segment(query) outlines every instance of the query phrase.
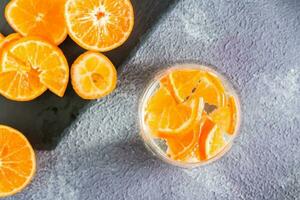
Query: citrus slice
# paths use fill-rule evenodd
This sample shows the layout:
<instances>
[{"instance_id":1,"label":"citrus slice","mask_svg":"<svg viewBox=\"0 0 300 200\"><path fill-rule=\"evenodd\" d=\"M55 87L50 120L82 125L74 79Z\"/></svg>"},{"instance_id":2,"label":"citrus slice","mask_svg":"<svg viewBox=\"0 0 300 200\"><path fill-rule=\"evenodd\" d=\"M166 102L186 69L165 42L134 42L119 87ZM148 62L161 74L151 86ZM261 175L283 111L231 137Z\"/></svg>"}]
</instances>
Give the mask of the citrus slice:
<instances>
[{"instance_id":1,"label":"citrus slice","mask_svg":"<svg viewBox=\"0 0 300 200\"><path fill-rule=\"evenodd\" d=\"M71 74L72 84L74 89L78 95L84 99L97 99L105 96L112 92L115 89L117 81L117 73L115 68L111 61L107 57L100 53L92 52L86 52L78 57L71 67Z\"/></svg>"},{"instance_id":2,"label":"citrus slice","mask_svg":"<svg viewBox=\"0 0 300 200\"><path fill-rule=\"evenodd\" d=\"M199 159L202 160L206 160L211 158L218 154L226 145L228 143L223 134L223 131L208 117L206 117L202 123L200 128L199 147Z\"/></svg>"},{"instance_id":3,"label":"citrus slice","mask_svg":"<svg viewBox=\"0 0 300 200\"><path fill-rule=\"evenodd\" d=\"M197 144L199 136L199 133L200 127L199 123L196 123L196 124L192 130L186 133L175 138L170 138L166 139L166 143L168 147L167 152L168 155L173 159L178 160L185 161L191 157L193 156L191 155L194 149Z\"/></svg>"},{"instance_id":4,"label":"citrus slice","mask_svg":"<svg viewBox=\"0 0 300 200\"><path fill-rule=\"evenodd\" d=\"M20 191L26 187L29 183L35 174L36 166L35 154L30 144L26 138L18 131L12 128L6 126L0 125L0 197L10 196Z\"/></svg>"},{"instance_id":5,"label":"citrus slice","mask_svg":"<svg viewBox=\"0 0 300 200\"><path fill-rule=\"evenodd\" d=\"M49 1L39 0L11 0L9 4L7 4L5 11L5 16L8 22L13 29L18 32L24 36L28 36L31 35L35 36L39 36L57 45L63 42L67 35L67 31L64 18L64 8L65 0L53 0Z\"/></svg>"},{"instance_id":6,"label":"citrus slice","mask_svg":"<svg viewBox=\"0 0 300 200\"><path fill-rule=\"evenodd\" d=\"M178 102L183 102L189 98L190 96L194 91L199 83L200 79L203 75L203 72L199 70L193 69L183 69L179 70L177 69L170 73L169 76L170 82L173 87L174 92Z\"/></svg>"},{"instance_id":7,"label":"citrus slice","mask_svg":"<svg viewBox=\"0 0 300 200\"><path fill-rule=\"evenodd\" d=\"M170 81L170 79L168 75L166 76L161 79L160 80L160 84L163 85L167 90L168 88L168 90L172 96L177 102L178 103L179 103L175 94L174 88L173 87Z\"/></svg>"},{"instance_id":8,"label":"citrus slice","mask_svg":"<svg viewBox=\"0 0 300 200\"><path fill-rule=\"evenodd\" d=\"M58 96L63 96L68 83L69 73L68 64L65 57L60 49L44 40L34 37L24 37L4 48L0 65L2 67L0 73L0 94L1 94L9 99L17 101L27 101L35 99L47 90L47 88Z\"/></svg>"},{"instance_id":9,"label":"citrus slice","mask_svg":"<svg viewBox=\"0 0 300 200\"><path fill-rule=\"evenodd\" d=\"M183 134L191 130L197 118L200 104L199 98L195 98L185 102L181 104L177 104L177 103L168 90L168 89L163 86L161 86L149 100L146 109L145 121L150 128L152 133L156 136L163 137L163 138L174 137L178 136L179 134Z\"/></svg>"},{"instance_id":10,"label":"citrus slice","mask_svg":"<svg viewBox=\"0 0 300 200\"><path fill-rule=\"evenodd\" d=\"M0 42L4 37L0 32Z\"/></svg>"},{"instance_id":11,"label":"citrus slice","mask_svg":"<svg viewBox=\"0 0 300 200\"><path fill-rule=\"evenodd\" d=\"M232 96L230 96L228 101L228 105L219 108L214 111L210 114L210 116L214 122L215 123L224 131L225 131L229 134L233 134L235 131L235 129L237 121L237 111L236 107L235 98Z\"/></svg>"},{"instance_id":12,"label":"citrus slice","mask_svg":"<svg viewBox=\"0 0 300 200\"><path fill-rule=\"evenodd\" d=\"M111 50L120 46L127 40L133 28L134 22L134 12L130 0L67 0L65 8L65 17L68 30L70 37L80 46L88 50L100 51L103 52Z\"/></svg>"},{"instance_id":13,"label":"citrus slice","mask_svg":"<svg viewBox=\"0 0 300 200\"><path fill-rule=\"evenodd\" d=\"M220 107L225 105L225 89L220 79L214 74L210 72L205 72L201 77L200 81L195 92L195 95L203 97L205 102L211 105L220 106Z\"/></svg>"},{"instance_id":14,"label":"citrus slice","mask_svg":"<svg viewBox=\"0 0 300 200\"><path fill-rule=\"evenodd\" d=\"M0 38L0 59L1 57L1 56L3 49L11 43L18 40L22 38L22 36L18 33L13 33L9 35L1 40ZM0 69L1 71L1 67L0 65Z\"/></svg>"}]
</instances>

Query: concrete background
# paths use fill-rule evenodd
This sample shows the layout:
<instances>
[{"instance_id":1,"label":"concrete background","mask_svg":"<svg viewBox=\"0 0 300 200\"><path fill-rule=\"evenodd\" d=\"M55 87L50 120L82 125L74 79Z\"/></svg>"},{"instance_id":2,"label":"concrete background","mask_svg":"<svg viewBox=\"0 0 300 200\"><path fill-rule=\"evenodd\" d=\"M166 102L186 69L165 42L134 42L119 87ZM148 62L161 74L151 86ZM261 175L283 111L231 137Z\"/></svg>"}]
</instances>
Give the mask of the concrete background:
<instances>
[{"instance_id":1,"label":"concrete background","mask_svg":"<svg viewBox=\"0 0 300 200\"><path fill-rule=\"evenodd\" d=\"M43 199L47 200L60 199L190 199L223 199L277 199L300 200L300 192L300 57L300 1L296 0L246 0L242 1L228 0L181 0L159 23L145 41L119 70L119 84L117 90L107 98L91 103L82 113L77 121L67 130L67 135L53 152L37 152L38 162L38 172L32 184L23 192L9 199ZM153 74L167 64L192 60L212 64L229 77L241 95L243 110L243 122L240 135L236 140L231 151L220 160L208 166L191 170L185 170L167 165L156 159L147 152L138 136L137 109L140 95L147 81Z\"/></svg>"}]
</instances>

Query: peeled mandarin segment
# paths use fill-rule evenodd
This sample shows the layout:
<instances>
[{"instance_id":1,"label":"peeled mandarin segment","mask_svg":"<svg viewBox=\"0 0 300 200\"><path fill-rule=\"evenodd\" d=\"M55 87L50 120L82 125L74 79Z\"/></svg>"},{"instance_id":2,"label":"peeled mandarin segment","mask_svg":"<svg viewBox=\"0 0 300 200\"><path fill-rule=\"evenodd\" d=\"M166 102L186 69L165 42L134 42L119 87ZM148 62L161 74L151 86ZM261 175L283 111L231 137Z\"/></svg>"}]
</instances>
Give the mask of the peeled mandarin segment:
<instances>
[{"instance_id":1,"label":"peeled mandarin segment","mask_svg":"<svg viewBox=\"0 0 300 200\"><path fill-rule=\"evenodd\" d=\"M195 95L203 97L205 102L211 105L220 106L224 106L225 104L225 89L220 79L215 75L210 72L204 72L206 73L202 76L195 92Z\"/></svg>"},{"instance_id":2,"label":"peeled mandarin segment","mask_svg":"<svg viewBox=\"0 0 300 200\"><path fill-rule=\"evenodd\" d=\"M65 8L65 17L68 30L70 37L80 46L88 50L100 51L102 52L111 50L123 44L128 38L133 28L134 22L134 12L130 0L67 0Z\"/></svg>"},{"instance_id":3,"label":"peeled mandarin segment","mask_svg":"<svg viewBox=\"0 0 300 200\"><path fill-rule=\"evenodd\" d=\"M200 79L203 75L203 72L199 70L189 69L183 69L181 70L177 70L170 73L169 76L170 82L173 87L174 92L176 97L177 97L178 102L183 102L189 98L192 94L199 83Z\"/></svg>"},{"instance_id":4,"label":"peeled mandarin segment","mask_svg":"<svg viewBox=\"0 0 300 200\"><path fill-rule=\"evenodd\" d=\"M36 167L35 155L33 150L30 144L24 136L20 132L16 130L6 126L0 125L0 179L0 197L4 197L12 195L20 191L26 187L29 183L34 175Z\"/></svg>"},{"instance_id":5,"label":"peeled mandarin segment","mask_svg":"<svg viewBox=\"0 0 300 200\"><path fill-rule=\"evenodd\" d=\"M77 58L73 64L71 70L71 74L72 84L74 89L79 96L85 99L97 99L105 96L112 92L115 89L117 81L117 73L115 67L107 57L100 53L92 52L86 52Z\"/></svg>"},{"instance_id":6,"label":"peeled mandarin segment","mask_svg":"<svg viewBox=\"0 0 300 200\"><path fill-rule=\"evenodd\" d=\"M11 0L9 4L6 7L5 12L5 16L8 22L14 30L18 32L24 36L32 35L41 37L53 43L58 45L64 41L67 35L67 31L64 18L64 10L65 0L53 0L49 1L39 0L31 0L30 2L27 0Z\"/></svg>"},{"instance_id":7,"label":"peeled mandarin segment","mask_svg":"<svg viewBox=\"0 0 300 200\"><path fill-rule=\"evenodd\" d=\"M0 78L9 72L13 72L15 76L9 81L0 85L0 93L9 99L19 101L27 101L35 99L47 90L47 88L58 96L63 96L68 83L69 75L69 68L66 59L60 49L49 43L41 39L34 37L25 37L11 44L5 48L2 57L0 66L2 66L0 74ZM18 75L19 77L18 81L11 82ZM16 88L10 93L9 87Z\"/></svg>"}]
</instances>

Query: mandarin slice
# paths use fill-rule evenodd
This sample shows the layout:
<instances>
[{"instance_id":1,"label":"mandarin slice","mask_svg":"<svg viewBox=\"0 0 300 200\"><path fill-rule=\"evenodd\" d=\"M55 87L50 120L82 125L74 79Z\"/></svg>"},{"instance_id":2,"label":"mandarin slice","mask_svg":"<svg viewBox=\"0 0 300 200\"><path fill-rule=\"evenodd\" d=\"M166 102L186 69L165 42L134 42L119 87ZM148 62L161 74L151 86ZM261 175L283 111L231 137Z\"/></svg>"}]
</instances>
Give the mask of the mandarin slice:
<instances>
[{"instance_id":1,"label":"mandarin slice","mask_svg":"<svg viewBox=\"0 0 300 200\"><path fill-rule=\"evenodd\" d=\"M1 59L2 52L5 47L14 42L22 38L22 36L18 33L14 33L10 34L6 37L1 40L0 38L0 57ZM1 65L0 67L0 72L1 70Z\"/></svg>"},{"instance_id":2,"label":"mandarin slice","mask_svg":"<svg viewBox=\"0 0 300 200\"><path fill-rule=\"evenodd\" d=\"M172 137L166 138L166 142L168 146L168 149L167 154L172 158L176 160L179 160L184 161L189 159L193 156L192 154L194 149L197 144L200 133L200 123L203 116L205 116L204 106L204 102L202 98L199 99L198 115L195 122L193 126L194 126L192 130L186 133L178 135L177 137Z\"/></svg>"},{"instance_id":3,"label":"mandarin slice","mask_svg":"<svg viewBox=\"0 0 300 200\"><path fill-rule=\"evenodd\" d=\"M117 73L115 68L111 61L107 57L100 53L92 52L91 51L85 53L78 57L74 63L71 68L71 74L72 84L74 89L78 95L84 99L97 99L105 96L112 92L115 88L117 83Z\"/></svg>"},{"instance_id":4,"label":"mandarin slice","mask_svg":"<svg viewBox=\"0 0 300 200\"><path fill-rule=\"evenodd\" d=\"M12 128L6 126L0 125L0 197L10 196L24 189L29 183L35 174L36 166L35 154L30 144L26 138L18 131Z\"/></svg>"},{"instance_id":5,"label":"mandarin slice","mask_svg":"<svg viewBox=\"0 0 300 200\"><path fill-rule=\"evenodd\" d=\"M229 134L234 134L237 121L237 111L235 98L232 96L231 95L228 99L228 103L226 106L218 108L211 113L210 116L215 123L224 131L225 131Z\"/></svg>"},{"instance_id":6,"label":"mandarin slice","mask_svg":"<svg viewBox=\"0 0 300 200\"><path fill-rule=\"evenodd\" d=\"M80 46L88 50L100 51L103 52L111 50L120 46L127 40L133 28L134 22L134 12L130 0L67 0L65 8L65 17L68 30L70 37Z\"/></svg>"},{"instance_id":7,"label":"mandarin slice","mask_svg":"<svg viewBox=\"0 0 300 200\"><path fill-rule=\"evenodd\" d=\"M169 74L169 76L170 82L173 88L176 97L178 101L179 102L183 102L189 98L192 94L199 83L200 80L203 75L203 72L199 70L193 69L177 69L173 71Z\"/></svg>"},{"instance_id":8,"label":"mandarin slice","mask_svg":"<svg viewBox=\"0 0 300 200\"><path fill-rule=\"evenodd\" d=\"M210 72L205 72L201 78L199 84L198 84L194 95L203 97L205 102L211 105L217 106L218 107L224 106L225 104L225 89L220 79L214 74Z\"/></svg>"},{"instance_id":9,"label":"mandarin slice","mask_svg":"<svg viewBox=\"0 0 300 200\"><path fill-rule=\"evenodd\" d=\"M7 98L16 101L27 101L35 99L47 90L47 88L58 96L63 96L68 83L69 73L69 69L68 64L61 50L55 46L44 40L36 37L24 37L4 48L0 65L2 68L0 74L0 93Z\"/></svg>"},{"instance_id":10,"label":"mandarin slice","mask_svg":"<svg viewBox=\"0 0 300 200\"><path fill-rule=\"evenodd\" d=\"M166 138L171 137L175 137L179 134L183 134L191 130L198 116L199 106L201 104L199 98L195 98L185 102L181 104L177 104L177 103L168 90L168 89L163 86L161 86L149 100L146 109L145 121L150 128L152 133L156 136Z\"/></svg>"},{"instance_id":11,"label":"mandarin slice","mask_svg":"<svg viewBox=\"0 0 300 200\"><path fill-rule=\"evenodd\" d=\"M5 11L5 15L6 19L12 28L24 36L38 36L43 38L57 45L63 42L67 36L67 31L64 18L64 10L65 0L52 0L48 1L42 0L11 0L7 5Z\"/></svg>"},{"instance_id":12,"label":"mandarin slice","mask_svg":"<svg viewBox=\"0 0 300 200\"><path fill-rule=\"evenodd\" d=\"M166 143L168 147L167 152L167 153L172 159L177 160L185 161L189 159L192 155L192 153L196 145L197 145L200 131L200 124L196 123L191 131L188 132L175 138L170 138L166 139Z\"/></svg>"},{"instance_id":13,"label":"mandarin slice","mask_svg":"<svg viewBox=\"0 0 300 200\"><path fill-rule=\"evenodd\" d=\"M200 129L199 146L199 150L198 155L200 160L205 160L210 159L217 155L219 152L223 150L228 143L228 139L226 139L223 131L208 117L202 119L204 120L202 123Z\"/></svg>"}]
</instances>

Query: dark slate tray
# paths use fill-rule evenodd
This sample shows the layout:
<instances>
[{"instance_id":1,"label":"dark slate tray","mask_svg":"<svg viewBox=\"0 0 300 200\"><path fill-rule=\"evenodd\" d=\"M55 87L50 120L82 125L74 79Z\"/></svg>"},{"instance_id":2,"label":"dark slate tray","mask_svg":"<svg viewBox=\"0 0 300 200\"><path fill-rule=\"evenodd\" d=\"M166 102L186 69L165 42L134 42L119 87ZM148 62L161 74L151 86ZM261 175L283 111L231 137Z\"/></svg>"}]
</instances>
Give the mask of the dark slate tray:
<instances>
[{"instance_id":1,"label":"dark slate tray","mask_svg":"<svg viewBox=\"0 0 300 200\"><path fill-rule=\"evenodd\" d=\"M89 101L83 100L76 95L69 83L69 85L64 98L57 97L51 93L47 92L37 99L30 102L15 102L7 100L4 97L0 96L0 124L3 124L11 126L23 132L31 142L35 149L44 150L51 150L56 146L63 136L64 131L76 118L79 112ZM178 0L132 0L135 12L135 26L132 34L127 42L119 48L105 54L112 60L116 67L120 66L125 60L133 49L141 42L143 37L155 23L163 13L165 13L168 7ZM60 46L64 52L70 65L79 55L85 51L78 46L68 37L65 42ZM6 35L13 31L6 22L4 15L4 8L8 1L9 0L0 0L0 32Z\"/></svg>"}]
</instances>

